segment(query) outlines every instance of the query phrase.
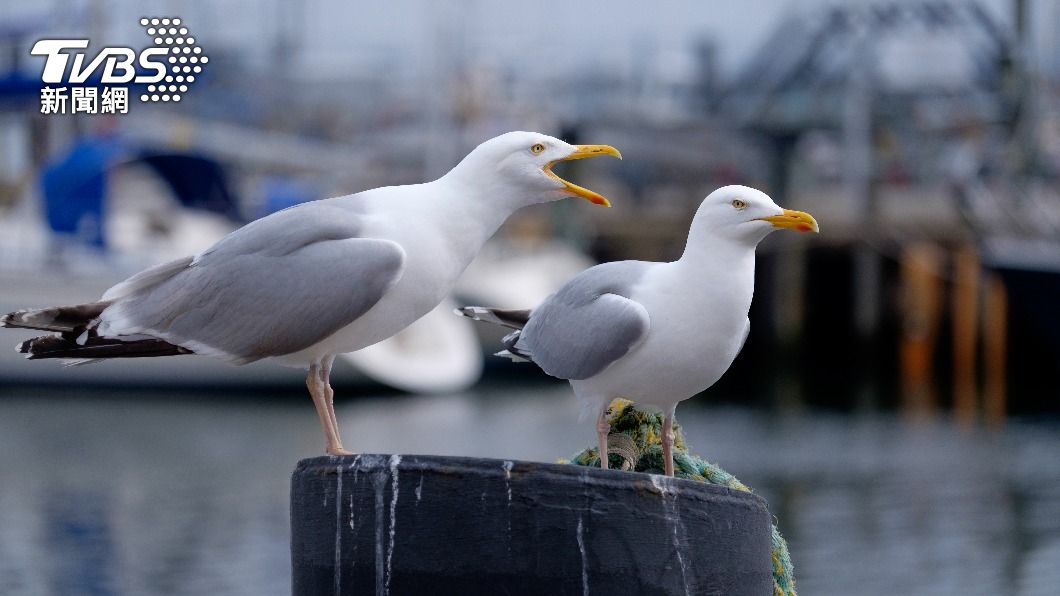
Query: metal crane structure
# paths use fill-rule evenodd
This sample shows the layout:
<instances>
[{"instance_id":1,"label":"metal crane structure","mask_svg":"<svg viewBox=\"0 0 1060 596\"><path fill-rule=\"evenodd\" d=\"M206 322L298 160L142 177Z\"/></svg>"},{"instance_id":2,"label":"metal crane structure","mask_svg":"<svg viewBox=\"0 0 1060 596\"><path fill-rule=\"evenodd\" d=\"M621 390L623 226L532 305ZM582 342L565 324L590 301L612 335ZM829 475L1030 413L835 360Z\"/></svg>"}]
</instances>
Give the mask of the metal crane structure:
<instances>
[{"instance_id":1,"label":"metal crane structure","mask_svg":"<svg viewBox=\"0 0 1060 596\"><path fill-rule=\"evenodd\" d=\"M1007 181L1026 184L1041 173L1033 133L1037 123L1035 78L1028 66L1024 36L1004 25L979 2L925 0L843 5L788 16L714 105L729 121L766 138L774 151L773 191L781 196L787 191L791 153L803 133L822 130L838 134L841 143L844 194L867 227L874 226L874 194L878 183L887 182L889 160L877 150L884 136L889 146L897 145L904 184L943 179L953 184L969 225L977 232L986 232L982 192L987 172ZM1023 2L1017 2L1017 27L1023 20ZM962 141L976 146L969 152L960 150ZM1004 196L992 196L989 203L1008 201ZM991 194L1018 194L996 189Z\"/></svg>"}]
</instances>

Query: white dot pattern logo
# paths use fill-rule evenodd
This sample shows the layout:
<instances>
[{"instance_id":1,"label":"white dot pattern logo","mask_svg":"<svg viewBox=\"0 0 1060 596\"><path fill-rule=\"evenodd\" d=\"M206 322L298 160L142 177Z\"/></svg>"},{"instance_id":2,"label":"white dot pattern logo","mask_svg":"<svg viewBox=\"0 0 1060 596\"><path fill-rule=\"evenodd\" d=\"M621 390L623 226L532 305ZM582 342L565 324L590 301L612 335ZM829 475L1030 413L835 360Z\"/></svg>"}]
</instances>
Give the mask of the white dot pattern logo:
<instances>
[{"instance_id":1,"label":"white dot pattern logo","mask_svg":"<svg viewBox=\"0 0 1060 596\"><path fill-rule=\"evenodd\" d=\"M169 54L167 59L168 67L164 80L166 84L150 85L146 87L147 93L139 95L142 102L179 102L196 78L189 73L203 73L203 68L199 65L208 63L208 58L203 52L202 48L196 44L196 38L189 35L189 30L180 18L166 17L143 17L139 21L148 36L152 38L155 46L166 48ZM174 81L181 84L175 86Z\"/></svg>"}]
</instances>

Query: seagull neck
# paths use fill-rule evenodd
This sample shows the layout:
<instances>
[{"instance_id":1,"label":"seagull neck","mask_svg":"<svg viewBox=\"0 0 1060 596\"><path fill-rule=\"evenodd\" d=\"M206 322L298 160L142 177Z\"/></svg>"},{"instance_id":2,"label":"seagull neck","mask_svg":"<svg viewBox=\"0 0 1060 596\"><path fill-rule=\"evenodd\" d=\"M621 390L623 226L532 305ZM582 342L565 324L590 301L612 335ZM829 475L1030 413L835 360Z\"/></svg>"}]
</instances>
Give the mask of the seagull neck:
<instances>
[{"instance_id":1,"label":"seagull neck","mask_svg":"<svg viewBox=\"0 0 1060 596\"><path fill-rule=\"evenodd\" d=\"M450 241L450 246L469 263L485 243L517 208L493 197L482 197L482 190L477 190L447 176L430 183L439 186L439 193L424 193L431 196L421 207L422 211L431 214L431 218Z\"/></svg>"},{"instance_id":2,"label":"seagull neck","mask_svg":"<svg viewBox=\"0 0 1060 596\"><path fill-rule=\"evenodd\" d=\"M710 237L703 237L693 232L689 236L684 252L677 263L683 266L691 267L701 273L719 274L725 271L750 271L753 277L756 245L714 236Z\"/></svg>"}]
</instances>

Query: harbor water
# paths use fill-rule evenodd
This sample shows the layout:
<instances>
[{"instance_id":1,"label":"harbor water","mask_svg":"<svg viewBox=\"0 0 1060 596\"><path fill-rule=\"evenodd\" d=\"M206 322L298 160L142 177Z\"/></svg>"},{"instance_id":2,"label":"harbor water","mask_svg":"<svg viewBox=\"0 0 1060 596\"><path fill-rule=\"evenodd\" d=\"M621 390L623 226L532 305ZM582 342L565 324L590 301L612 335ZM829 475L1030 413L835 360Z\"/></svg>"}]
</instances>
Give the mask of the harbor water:
<instances>
[{"instance_id":1,"label":"harbor water","mask_svg":"<svg viewBox=\"0 0 1060 596\"><path fill-rule=\"evenodd\" d=\"M319 425L309 400L295 389L249 392L114 392L22 387L0 389L0 587L0 594L290 594L288 480L297 460L321 452ZM961 430L943 419L913 422L889 413L776 412L711 403L709 395L679 407L678 416L694 451L726 468L767 499L790 545L801 595L1033 595L1050 593L1060 582L1060 425L1012 420L1002 431ZM463 455L546 461L567 457L593 442L592 424L578 422L576 404L563 384L488 387L466 394L427 397L339 395L337 409L347 447L357 451Z\"/></svg>"}]
</instances>

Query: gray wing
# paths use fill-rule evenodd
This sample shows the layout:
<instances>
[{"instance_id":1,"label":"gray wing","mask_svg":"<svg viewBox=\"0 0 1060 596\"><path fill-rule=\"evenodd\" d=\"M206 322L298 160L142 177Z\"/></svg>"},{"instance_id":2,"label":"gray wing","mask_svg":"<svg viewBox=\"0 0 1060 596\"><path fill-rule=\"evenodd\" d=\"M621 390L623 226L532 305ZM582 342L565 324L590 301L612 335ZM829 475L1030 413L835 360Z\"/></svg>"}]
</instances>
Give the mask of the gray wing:
<instances>
[{"instance_id":1,"label":"gray wing","mask_svg":"<svg viewBox=\"0 0 1060 596\"><path fill-rule=\"evenodd\" d=\"M629 298L632 288L651 264L637 261L623 261L600 265L589 269L575 277L533 311L525 327L513 339L510 349L515 353L528 357L550 375L563 379L578 380L593 376L624 355L642 339L649 329L650 321L646 308Z\"/></svg>"},{"instance_id":2,"label":"gray wing","mask_svg":"<svg viewBox=\"0 0 1060 596\"><path fill-rule=\"evenodd\" d=\"M362 229L362 214L331 201L316 201L278 212L237 230L192 260L176 261L126 281L108 292L116 301L102 313L99 335L143 333L203 353L241 363L297 352L320 341L363 315L399 280L404 269L405 251L393 241L358 237Z\"/></svg>"}]
</instances>

